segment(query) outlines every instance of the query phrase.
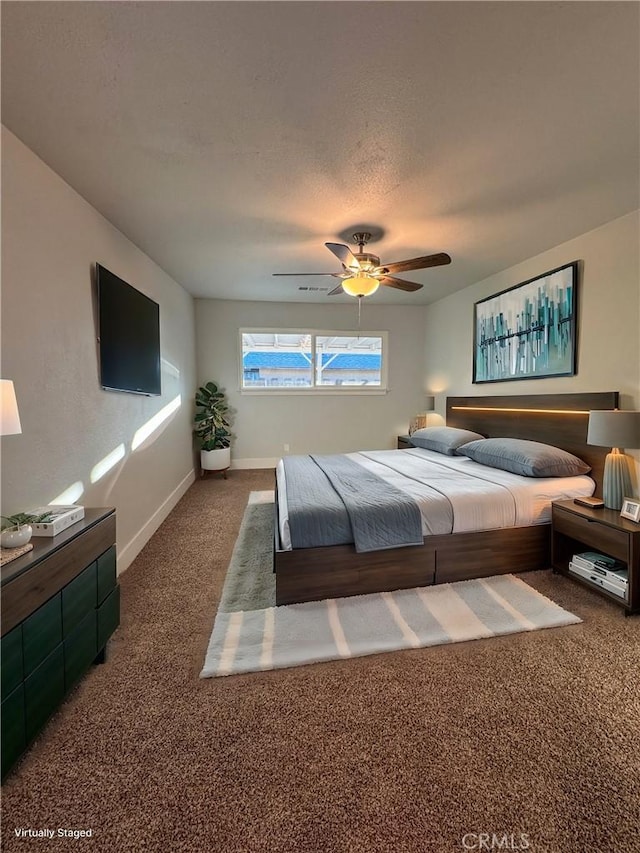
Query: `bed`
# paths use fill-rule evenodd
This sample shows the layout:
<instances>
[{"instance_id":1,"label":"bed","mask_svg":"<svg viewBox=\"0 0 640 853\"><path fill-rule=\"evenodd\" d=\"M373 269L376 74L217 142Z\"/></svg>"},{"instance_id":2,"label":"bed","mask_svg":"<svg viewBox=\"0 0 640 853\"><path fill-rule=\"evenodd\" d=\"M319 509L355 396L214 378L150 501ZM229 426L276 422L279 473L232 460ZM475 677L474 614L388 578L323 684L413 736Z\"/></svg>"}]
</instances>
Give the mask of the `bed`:
<instances>
[{"instance_id":1,"label":"bed","mask_svg":"<svg viewBox=\"0 0 640 853\"><path fill-rule=\"evenodd\" d=\"M414 506L411 546L373 545L368 550L367 540L336 531L338 544L317 544L312 530L304 537L289 526L290 517L296 518L297 501L306 488L306 480L296 487L295 478L285 479L282 461L277 468L274 563L277 605L427 585L509 572L547 568L550 564L550 501L599 492L607 449L586 445L588 411L595 409L612 409L618 406L618 392L579 394L475 397L450 397L447 401L447 426L470 430L487 438L527 439L554 445L584 460L592 469L587 476L536 479L484 466L466 457L446 456L421 448L406 450L364 452L336 457L317 457L324 464L346 466L347 482L353 465L389 482L389 489L408 493ZM320 509L331 503L331 495L319 490L314 498ZM325 472L332 483L341 476L330 468ZM382 515L371 528L386 526ZM309 494L314 495L313 481L309 478ZM371 512L379 512L372 499ZM321 520L318 531L328 526ZM306 464L300 459L303 477Z\"/></svg>"}]
</instances>

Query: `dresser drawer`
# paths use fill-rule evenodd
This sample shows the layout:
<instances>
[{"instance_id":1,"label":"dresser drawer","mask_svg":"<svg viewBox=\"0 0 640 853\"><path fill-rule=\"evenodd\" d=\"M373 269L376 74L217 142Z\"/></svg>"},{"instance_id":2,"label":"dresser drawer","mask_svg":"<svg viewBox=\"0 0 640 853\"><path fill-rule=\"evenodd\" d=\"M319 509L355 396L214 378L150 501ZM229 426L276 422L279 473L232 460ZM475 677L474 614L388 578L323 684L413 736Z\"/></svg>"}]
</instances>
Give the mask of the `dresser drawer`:
<instances>
[{"instance_id":1,"label":"dresser drawer","mask_svg":"<svg viewBox=\"0 0 640 853\"><path fill-rule=\"evenodd\" d=\"M23 662L25 677L34 671L40 664L62 641L62 617L61 594L59 593L40 607L22 623L23 645Z\"/></svg>"},{"instance_id":2,"label":"dresser drawer","mask_svg":"<svg viewBox=\"0 0 640 853\"><path fill-rule=\"evenodd\" d=\"M95 561L83 571L70 583L66 585L62 591L62 608L63 636L67 637L85 617L88 612L95 610L97 597L97 564Z\"/></svg>"},{"instance_id":3,"label":"dresser drawer","mask_svg":"<svg viewBox=\"0 0 640 853\"><path fill-rule=\"evenodd\" d=\"M97 610L97 648L100 652L106 645L108 640L118 626L120 621L120 587L116 586L109 596Z\"/></svg>"},{"instance_id":4,"label":"dresser drawer","mask_svg":"<svg viewBox=\"0 0 640 853\"><path fill-rule=\"evenodd\" d=\"M63 647L61 643L24 682L26 739L28 743L34 738L47 720L62 701L64 694L64 662Z\"/></svg>"},{"instance_id":5,"label":"dresser drawer","mask_svg":"<svg viewBox=\"0 0 640 853\"><path fill-rule=\"evenodd\" d=\"M1 693L3 701L24 679L22 625L19 625L3 637L1 641L0 667L1 671Z\"/></svg>"},{"instance_id":6,"label":"dresser drawer","mask_svg":"<svg viewBox=\"0 0 640 853\"><path fill-rule=\"evenodd\" d=\"M102 604L105 599L114 588L116 584L116 547L113 546L98 558L97 565L97 605Z\"/></svg>"},{"instance_id":7,"label":"dresser drawer","mask_svg":"<svg viewBox=\"0 0 640 853\"><path fill-rule=\"evenodd\" d=\"M624 531L615 529L596 520L592 521L560 508L553 507L553 526L554 530L580 542L586 542L584 550L600 551L625 562L629 562L629 537Z\"/></svg>"},{"instance_id":8,"label":"dresser drawer","mask_svg":"<svg viewBox=\"0 0 640 853\"><path fill-rule=\"evenodd\" d=\"M69 691L89 668L97 655L97 612L94 608L85 617L63 641L64 651L64 664L65 690Z\"/></svg>"},{"instance_id":9,"label":"dresser drawer","mask_svg":"<svg viewBox=\"0 0 640 853\"><path fill-rule=\"evenodd\" d=\"M24 699L24 687L21 683L2 703L0 710L1 728L1 754L2 776L3 780L13 764L24 750L26 745Z\"/></svg>"}]
</instances>

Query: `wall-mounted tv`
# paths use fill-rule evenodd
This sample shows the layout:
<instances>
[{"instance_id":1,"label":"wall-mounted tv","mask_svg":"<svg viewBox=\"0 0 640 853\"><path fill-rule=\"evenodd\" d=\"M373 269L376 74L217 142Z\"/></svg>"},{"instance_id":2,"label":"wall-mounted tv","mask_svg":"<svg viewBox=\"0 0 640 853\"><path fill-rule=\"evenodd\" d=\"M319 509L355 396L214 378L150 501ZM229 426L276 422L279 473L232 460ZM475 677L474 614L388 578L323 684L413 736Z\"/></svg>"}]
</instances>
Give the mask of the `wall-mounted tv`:
<instances>
[{"instance_id":1,"label":"wall-mounted tv","mask_svg":"<svg viewBox=\"0 0 640 853\"><path fill-rule=\"evenodd\" d=\"M103 389L150 395L161 395L161 379L159 305L101 265L96 263L98 297L99 325L100 379Z\"/></svg>"}]
</instances>

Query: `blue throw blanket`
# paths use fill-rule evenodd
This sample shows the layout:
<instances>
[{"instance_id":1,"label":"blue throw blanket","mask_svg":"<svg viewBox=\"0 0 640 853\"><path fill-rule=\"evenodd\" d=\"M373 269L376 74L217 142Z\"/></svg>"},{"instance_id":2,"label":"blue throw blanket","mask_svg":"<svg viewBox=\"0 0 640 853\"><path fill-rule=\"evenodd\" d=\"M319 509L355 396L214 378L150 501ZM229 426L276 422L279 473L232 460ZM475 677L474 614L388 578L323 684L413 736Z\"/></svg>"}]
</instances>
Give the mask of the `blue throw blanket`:
<instances>
[{"instance_id":1,"label":"blue throw blanket","mask_svg":"<svg viewBox=\"0 0 640 853\"><path fill-rule=\"evenodd\" d=\"M354 543L357 552L363 552L423 544L421 514L418 506L412 498L342 454L322 456L290 456L283 459L286 483L287 504L292 548L302 548Z\"/></svg>"}]
</instances>

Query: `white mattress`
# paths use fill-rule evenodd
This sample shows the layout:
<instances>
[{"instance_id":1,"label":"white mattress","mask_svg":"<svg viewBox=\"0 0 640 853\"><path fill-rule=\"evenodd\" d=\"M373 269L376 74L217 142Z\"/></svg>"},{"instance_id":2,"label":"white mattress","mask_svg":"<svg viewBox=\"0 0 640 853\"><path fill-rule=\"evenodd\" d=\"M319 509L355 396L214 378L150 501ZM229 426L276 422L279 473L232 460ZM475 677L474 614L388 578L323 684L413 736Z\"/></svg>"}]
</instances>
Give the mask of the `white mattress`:
<instances>
[{"instance_id":1,"label":"white mattress","mask_svg":"<svg viewBox=\"0 0 640 853\"><path fill-rule=\"evenodd\" d=\"M551 521L551 501L593 495L595 482L586 475L558 478L535 478L525 477L479 464L466 457L451 457L420 448L406 450L366 451L345 455L414 498L421 511L423 536L535 525ZM279 523L281 550L291 550L291 545L284 466L281 460L276 467L279 502Z\"/></svg>"}]
</instances>

